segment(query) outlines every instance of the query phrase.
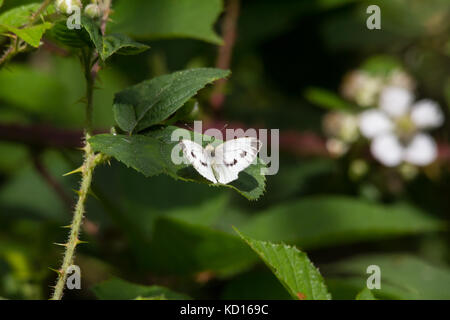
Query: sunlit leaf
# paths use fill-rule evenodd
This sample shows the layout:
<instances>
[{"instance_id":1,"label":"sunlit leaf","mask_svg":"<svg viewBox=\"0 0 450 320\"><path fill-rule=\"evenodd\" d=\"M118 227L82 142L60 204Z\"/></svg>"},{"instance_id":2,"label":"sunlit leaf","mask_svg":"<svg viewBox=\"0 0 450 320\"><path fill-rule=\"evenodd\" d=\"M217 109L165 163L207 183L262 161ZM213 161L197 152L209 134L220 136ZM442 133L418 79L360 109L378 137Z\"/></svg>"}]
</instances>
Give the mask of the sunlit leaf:
<instances>
[{"instance_id":1,"label":"sunlit leaf","mask_svg":"<svg viewBox=\"0 0 450 320\"><path fill-rule=\"evenodd\" d=\"M241 238L255 251L276 276L290 294L293 299L306 300L328 300L332 298L328 292L323 279L318 270L311 262L305 253L298 250L297 248L283 244L277 244L269 242L254 240L243 235L236 230Z\"/></svg>"},{"instance_id":2,"label":"sunlit leaf","mask_svg":"<svg viewBox=\"0 0 450 320\"><path fill-rule=\"evenodd\" d=\"M41 39L45 32L52 27L52 23L46 22L45 23L24 28L21 29L9 26L3 25L7 30L15 34L30 45L37 48L40 45Z\"/></svg>"}]
</instances>

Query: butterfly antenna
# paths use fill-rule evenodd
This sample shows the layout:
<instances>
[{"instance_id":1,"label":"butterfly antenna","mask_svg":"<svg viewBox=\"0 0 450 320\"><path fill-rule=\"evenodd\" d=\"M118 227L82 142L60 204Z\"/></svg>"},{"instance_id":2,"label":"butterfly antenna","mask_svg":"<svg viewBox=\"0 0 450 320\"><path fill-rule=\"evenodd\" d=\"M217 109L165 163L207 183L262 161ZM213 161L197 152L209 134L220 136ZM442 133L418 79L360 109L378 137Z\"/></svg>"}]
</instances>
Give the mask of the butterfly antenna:
<instances>
[{"instance_id":1,"label":"butterfly antenna","mask_svg":"<svg viewBox=\"0 0 450 320\"><path fill-rule=\"evenodd\" d=\"M185 127L189 128L192 132L193 131L195 130L186 123L184 123Z\"/></svg>"},{"instance_id":2,"label":"butterfly antenna","mask_svg":"<svg viewBox=\"0 0 450 320\"><path fill-rule=\"evenodd\" d=\"M228 123L226 123L220 131L222 131L228 127Z\"/></svg>"}]
</instances>

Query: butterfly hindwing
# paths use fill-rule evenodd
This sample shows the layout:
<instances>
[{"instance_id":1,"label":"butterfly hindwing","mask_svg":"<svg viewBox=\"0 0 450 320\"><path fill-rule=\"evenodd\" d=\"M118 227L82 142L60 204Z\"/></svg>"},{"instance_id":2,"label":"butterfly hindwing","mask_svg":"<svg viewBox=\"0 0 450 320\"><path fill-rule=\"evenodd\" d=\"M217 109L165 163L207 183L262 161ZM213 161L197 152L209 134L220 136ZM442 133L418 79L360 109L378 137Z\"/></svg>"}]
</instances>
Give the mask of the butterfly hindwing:
<instances>
[{"instance_id":1,"label":"butterfly hindwing","mask_svg":"<svg viewBox=\"0 0 450 320\"><path fill-rule=\"evenodd\" d=\"M211 159L202 146L192 141L183 139L180 143L184 156L202 176L216 184L217 182L215 176L212 170L211 163L212 163Z\"/></svg>"},{"instance_id":2,"label":"butterfly hindwing","mask_svg":"<svg viewBox=\"0 0 450 320\"><path fill-rule=\"evenodd\" d=\"M212 164L212 169L218 182L224 184L226 184L237 179L238 179L238 174L252 164L256 158L261 146L261 142L255 138L251 137L244 137L227 141L224 143L216 147Z\"/></svg>"}]
</instances>

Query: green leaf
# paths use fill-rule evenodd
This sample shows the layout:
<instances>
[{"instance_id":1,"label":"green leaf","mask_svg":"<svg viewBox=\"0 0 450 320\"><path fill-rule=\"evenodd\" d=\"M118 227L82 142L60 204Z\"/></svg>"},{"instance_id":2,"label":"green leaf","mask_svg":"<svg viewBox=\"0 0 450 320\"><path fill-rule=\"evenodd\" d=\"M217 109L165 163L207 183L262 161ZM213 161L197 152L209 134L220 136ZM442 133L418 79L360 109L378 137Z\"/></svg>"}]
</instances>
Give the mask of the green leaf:
<instances>
[{"instance_id":1,"label":"green leaf","mask_svg":"<svg viewBox=\"0 0 450 320\"><path fill-rule=\"evenodd\" d=\"M389 75L395 70L402 70L403 68L401 62L397 59L392 56L386 55L377 55L369 58L361 65L361 69L374 76L382 76L384 77Z\"/></svg>"},{"instance_id":2,"label":"green leaf","mask_svg":"<svg viewBox=\"0 0 450 320\"><path fill-rule=\"evenodd\" d=\"M240 227L243 232L257 239L273 241L284 241L297 244L304 248L318 248L396 236L415 234L442 230L442 223L419 210L407 205L382 205L343 196L315 196L277 206L260 213L246 224Z\"/></svg>"},{"instance_id":3,"label":"green leaf","mask_svg":"<svg viewBox=\"0 0 450 320\"><path fill-rule=\"evenodd\" d=\"M48 32L47 36L52 40L67 47L72 48L80 48L92 46L92 42L90 34L86 30L85 28L77 29L69 29L67 26L67 19L62 19L54 22L53 28ZM82 23L87 18L82 17Z\"/></svg>"},{"instance_id":4,"label":"green leaf","mask_svg":"<svg viewBox=\"0 0 450 320\"><path fill-rule=\"evenodd\" d=\"M373 294L371 290L366 287L367 288L365 288L357 294L356 299L357 300L377 300Z\"/></svg>"},{"instance_id":5,"label":"green leaf","mask_svg":"<svg viewBox=\"0 0 450 320\"><path fill-rule=\"evenodd\" d=\"M113 108L116 120L120 128L127 132L140 131L163 121L180 108L193 96L206 85L229 75L229 71L211 68L199 68L176 72L168 75L160 76L140 83L124 90L120 92L116 95Z\"/></svg>"},{"instance_id":6,"label":"green leaf","mask_svg":"<svg viewBox=\"0 0 450 320\"><path fill-rule=\"evenodd\" d=\"M114 54L127 55L131 55L138 54L148 49L149 46L136 42L127 36L122 34L115 34L103 36L97 23L90 17L83 15L81 17L81 23L82 29L80 30L75 29L71 30L67 28L65 19L57 21L55 24L55 29L50 35L57 41L73 48L79 48L93 45L99 53L101 59L104 61Z\"/></svg>"},{"instance_id":7,"label":"green leaf","mask_svg":"<svg viewBox=\"0 0 450 320\"><path fill-rule=\"evenodd\" d=\"M373 265L379 266L381 273L381 289L376 289L376 296L382 299L427 299L446 300L450 299L450 293L448 289L450 285L450 268L442 266L435 266L425 261L413 256L404 254L381 254L377 255L370 255L360 256L332 264L323 268L329 274L340 274L345 275L344 281L358 290L366 285L368 275L366 271L368 266Z\"/></svg>"},{"instance_id":8,"label":"green leaf","mask_svg":"<svg viewBox=\"0 0 450 320\"><path fill-rule=\"evenodd\" d=\"M316 105L322 107L326 109L333 110L350 111L355 109L355 107L337 95L327 90L319 88L308 88L305 92L305 96L307 100Z\"/></svg>"},{"instance_id":9,"label":"green leaf","mask_svg":"<svg viewBox=\"0 0 450 320\"><path fill-rule=\"evenodd\" d=\"M190 38L197 39L217 44L223 43L220 38L214 31L214 25L222 10L223 6L222 0L121 0L114 4L114 12L112 16L113 20L117 22L113 27L113 31L123 32L139 39L183 38Z\"/></svg>"},{"instance_id":10,"label":"green leaf","mask_svg":"<svg viewBox=\"0 0 450 320\"><path fill-rule=\"evenodd\" d=\"M194 133L186 130L174 127L167 127L162 129L147 133L146 135L130 135L132 136L104 134L92 137L89 141L95 151L100 152L113 157L123 163L148 177L164 173L176 179L187 181L205 183L215 186L222 186L234 189L250 200L256 200L264 193L265 185L265 176L260 173L264 166L260 163L252 165L239 174L239 179L227 185L217 184L213 184L198 174L191 165L183 164L175 165L171 159L172 150L178 143L178 141L171 141L171 136L175 129L189 136L194 140ZM202 135L201 138L205 145L209 142L211 137ZM221 140L215 140L213 144L220 144Z\"/></svg>"},{"instance_id":11,"label":"green leaf","mask_svg":"<svg viewBox=\"0 0 450 320\"><path fill-rule=\"evenodd\" d=\"M200 272L210 272L221 277L229 276L247 269L253 265L257 260L256 255L237 237L228 233L203 226L190 223L176 218L166 217L162 217L156 220L153 235L149 241L143 241L134 244L134 249L141 253L138 257L142 265L159 274L192 274Z\"/></svg>"},{"instance_id":12,"label":"green leaf","mask_svg":"<svg viewBox=\"0 0 450 320\"><path fill-rule=\"evenodd\" d=\"M290 294L293 299L310 300L330 300L331 296L328 291L321 275L309 259L305 253L300 251L296 248L283 244L276 244L269 242L259 241L245 237L236 228L235 230L240 236L260 257L276 276Z\"/></svg>"},{"instance_id":13,"label":"green leaf","mask_svg":"<svg viewBox=\"0 0 450 320\"><path fill-rule=\"evenodd\" d=\"M26 5L16 7L5 12L0 15L0 33L3 33L7 31L6 27L20 27L24 25L29 22L30 16L40 7L40 3L35 3Z\"/></svg>"},{"instance_id":14,"label":"green leaf","mask_svg":"<svg viewBox=\"0 0 450 320\"><path fill-rule=\"evenodd\" d=\"M103 53L103 38L99 25L91 18L87 16L83 15L81 17L81 24L84 30L86 30L89 35L92 42L99 53Z\"/></svg>"},{"instance_id":15,"label":"green leaf","mask_svg":"<svg viewBox=\"0 0 450 320\"><path fill-rule=\"evenodd\" d=\"M111 279L96 285L91 289L97 297L102 300L125 300L138 299L142 300L142 297L163 297L169 300L186 300L190 299L187 295L176 293L166 288L154 285L155 286L148 286L131 283L118 278L113 278Z\"/></svg>"},{"instance_id":16,"label":"green leaf","mask_svg":"<svg viewBox=\"0 0 450 320\"><path fill-rule=\"evenodd\" d=\"M43 35L46 31L52 27L52 24L49 22L45 22L45 23L21 29L5 25L2 26L9 31L15 34L30 45L36 48L39 47L41 39Z\"/></svg>"},{"instance_id":17,"label":"green leaf","mask_svg":"<svg viewBox=\"0 0 450 320\"><path fill-rule=\"evenodd\" d=\"M133 40L127 36L122 34L115 34L111 35L108 35L103 38L103 48L101 54L102 60L105 60L111 56L116 53L122 55L133 55L141 53L149 49L149 46L140 43Z\"/></svg>"}]
</instances>

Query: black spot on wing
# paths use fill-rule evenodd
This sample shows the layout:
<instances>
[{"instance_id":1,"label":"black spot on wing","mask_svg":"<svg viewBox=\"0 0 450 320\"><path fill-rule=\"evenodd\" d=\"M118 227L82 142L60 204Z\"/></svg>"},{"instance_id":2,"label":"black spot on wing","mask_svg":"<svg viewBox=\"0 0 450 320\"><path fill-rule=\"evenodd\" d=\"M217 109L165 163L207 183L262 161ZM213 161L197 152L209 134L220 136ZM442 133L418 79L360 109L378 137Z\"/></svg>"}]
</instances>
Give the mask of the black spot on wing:
<instances>
[{"instance_id":1,"label":"black spot on wing","mask_svg":"<svg viewBox=\"0 0 450 320\"><path fill-rule=\"evenodd\" d=\"M193 158L197 158L196 157L193 151L191 151L191 154Z\"/></svg>"},{"instance_id":2,"label":"black spot on wing","mask_svg":"<svg viewBox=\"0 0 450 320\"><path fill-rule=\"evenodd\" d=\"M235 159L234 158L233 162L229 163L225 163L226 168L227 167L231 167L237 164L237 160Z\"/></svg>"},{"instance_id":3,"label":"black spot on wing","mask_svg":"<svg viewBox=\"0 0 450 320\"><path fill-rule=\"evenodd\" d=\"M207 163L202 161L200 161L201 165L205 167L207 167Z\"/></svg>"},{"instance_id":4,"label":"black spot on wing","mask_svg":"<svg viewBox=\"0 0 450 320\"><path fill-rule=\"evenodd\" d=\"M241 158L243 158L247 155L247 151L244 151L240 153Z\"/></svg>"}]
</instances>

